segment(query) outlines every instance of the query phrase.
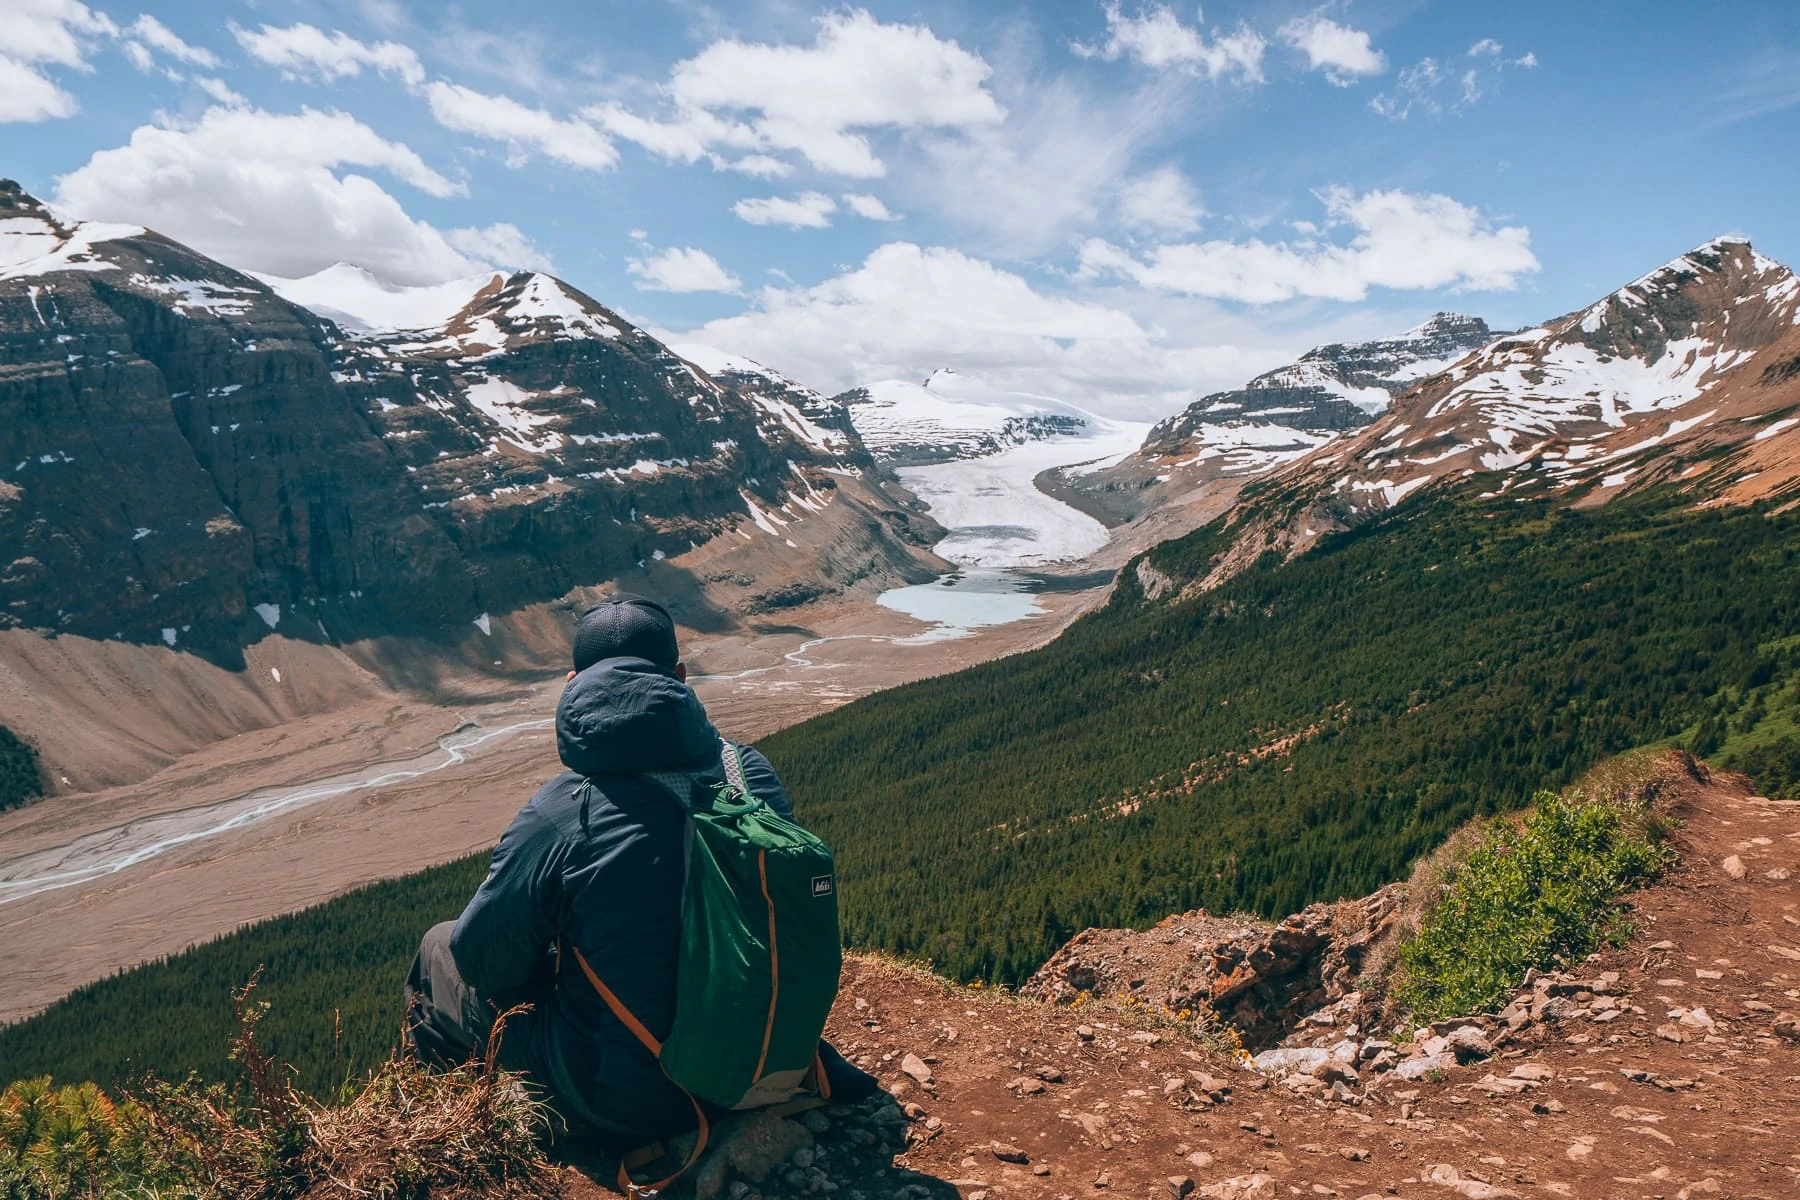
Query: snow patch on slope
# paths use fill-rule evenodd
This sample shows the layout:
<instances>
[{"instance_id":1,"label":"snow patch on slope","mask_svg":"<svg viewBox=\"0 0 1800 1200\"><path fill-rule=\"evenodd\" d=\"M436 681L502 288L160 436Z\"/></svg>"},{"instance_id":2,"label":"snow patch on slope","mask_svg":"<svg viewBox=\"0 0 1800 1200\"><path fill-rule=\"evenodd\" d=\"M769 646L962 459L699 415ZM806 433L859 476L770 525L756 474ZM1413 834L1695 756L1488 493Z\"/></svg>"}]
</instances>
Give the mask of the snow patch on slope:
<instances>
[{"instance_id":1,"label":"snow patch on slope","mask_svg":"<svg viewBox=\"0 0 1800 1200\"><path fill-rule=\"evenodd\" d=\"M65 270L95 271L116 269L115 265L94 257L94 247L98 243L143 235L147 231L141 226L96 222L77 222L62 228L43 218L34 216L17 216L0 219L0 279L9 279Z\"/></svg>"}]
</instances>

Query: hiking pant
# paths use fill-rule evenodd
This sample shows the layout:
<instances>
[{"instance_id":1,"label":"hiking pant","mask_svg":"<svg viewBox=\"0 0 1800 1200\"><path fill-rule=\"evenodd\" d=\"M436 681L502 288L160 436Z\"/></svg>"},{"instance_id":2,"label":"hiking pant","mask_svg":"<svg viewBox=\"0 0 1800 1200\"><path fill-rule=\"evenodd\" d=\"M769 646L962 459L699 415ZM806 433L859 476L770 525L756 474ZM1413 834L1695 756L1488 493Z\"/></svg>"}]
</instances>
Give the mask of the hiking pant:
<instances>
[{"instance_id":1,"label":"hiking pant","mask_svg":"<svg viewBox=\"0 0 1800 1200\"><path fill-rule=\"evenodd\" d=\"M404 987L406 1040L425 1064L444 1069L455 1068L484 1053L499 1011L493 1002L477 993L461 976L449 947L454 922L441 922L425 933ZM518 1051L501 1059L501 1068L522 1072L535 1097L546 1102L553 1116L552 1136L571 1136L623 1147L654 1140L651 1136L608 1121L592 1113L571 1111L573 1106L550 1094L541 1064L518 1061Z\"/></svg>"},{"instance_id":2,"label":"hiking pant","mask_svg":"<svg viewBox=\"0 0 1800 1200\"><path fill-rule=\"evenodd\" d=\"M443 1068L455 1067L484 1052L496 1017L495 1009L462 979L450 950L450 938L455 922L442 922L431 927L422 939L404 989L406 1037L424 1063Z\"/></svg>"}]
</instances>

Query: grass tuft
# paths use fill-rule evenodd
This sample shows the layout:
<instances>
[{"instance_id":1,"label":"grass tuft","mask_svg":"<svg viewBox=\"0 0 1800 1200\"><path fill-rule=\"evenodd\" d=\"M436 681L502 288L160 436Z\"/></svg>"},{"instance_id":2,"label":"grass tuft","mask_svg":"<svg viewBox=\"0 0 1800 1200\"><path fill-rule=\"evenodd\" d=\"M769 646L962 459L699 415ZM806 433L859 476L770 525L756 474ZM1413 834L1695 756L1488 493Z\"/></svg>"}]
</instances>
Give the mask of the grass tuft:
<instances>
[{"instance_id":1,"label":"grass tuft","mask_svg":"<svg viewBox=\"0 0 1800 1200\"><path fill-rule=\"evenodd\" d=\"M438 1200L544 1200L562 1195L559 1176L546 1161L541 1144L547 1113L515 1077L494 1065L505 1018L498 1022L484 1056L449 1072L429 1071L410 1055L396 1053L338 1106L321 1104L291 1086L291 1069L268 1056L256 1041L256 1028L267 1008L251 998L254 982L236 994L240 1024L232 1052L244 1079L237 1089L191 1077L179 1084L153 1080L116 1102L93 1083L56 1089L49 1078L19 1081L0 1092L0 1196L8 1200L54 1200L95 1195L135 1200L308 1200L350 1196Z\"/></svg>"}]
</instances>

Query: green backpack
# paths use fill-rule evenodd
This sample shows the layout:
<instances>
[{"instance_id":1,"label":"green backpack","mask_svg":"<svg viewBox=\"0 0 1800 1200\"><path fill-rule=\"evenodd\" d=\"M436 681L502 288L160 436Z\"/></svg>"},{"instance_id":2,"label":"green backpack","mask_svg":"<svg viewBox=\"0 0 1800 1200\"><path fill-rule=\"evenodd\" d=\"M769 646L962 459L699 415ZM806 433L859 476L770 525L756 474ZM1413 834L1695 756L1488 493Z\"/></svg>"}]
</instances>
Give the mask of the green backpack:
<instances>
[{"instance_id":1,"label":"green backpack","mask_svg":"<svg viewBox=\"0 0 1800 1200\"><path fill-rule=\"evenodd\" d=\"M738 747L723 742L724 783L706 787L696 779L688 802L689 824L674 1024L667 1038L659 1043L611 992L577 949L578 964L613 1012L658 1059L666 1075L684 1091L723 1109L749 1109L781 1104L808 1090L825 1090L817 1053L826 1018L836 997L842 960L834 863L824 843L756 798L747 784Z\"/></svg>"}]
</instances>

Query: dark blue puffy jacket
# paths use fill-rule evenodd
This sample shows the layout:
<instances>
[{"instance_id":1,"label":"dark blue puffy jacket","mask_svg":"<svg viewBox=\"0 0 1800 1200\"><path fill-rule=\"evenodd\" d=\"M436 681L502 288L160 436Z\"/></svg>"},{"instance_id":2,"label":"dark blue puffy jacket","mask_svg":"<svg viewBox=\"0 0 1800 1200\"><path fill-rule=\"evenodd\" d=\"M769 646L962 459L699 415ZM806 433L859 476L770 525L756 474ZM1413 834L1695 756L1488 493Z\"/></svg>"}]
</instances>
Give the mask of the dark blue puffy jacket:
<instances>
[{"instance_id":1,"label":"dark blue puffy jacket","mask_svg":"<svg viewBox=\"0 0 1800 1200\"><path fill-rule=\"evenodd\" d=\"M529 1001L535 1010L510 1021L502 1043L502 1064L525 1072L550 1091L553 1103L570 1121L618 1136L649 1140L692 1124L692 1106L592 988L571 957L555 975L549 950L560 939L576 947L630 1011L660 1040L673 1024L685 834L684 812L669 790L684 795L693 774L722 775L720 738L692 689L644 659L602 660L581 673L563 690L556 721L559 756L568 770L544 785L516 817L494 853L488 876L455 925L450 946L460 974L479 994L500 1004ZM745 774L753 791L786 817L792 812L779 780L763 755L745 747Z\"/></svg>"}]
</instances>

